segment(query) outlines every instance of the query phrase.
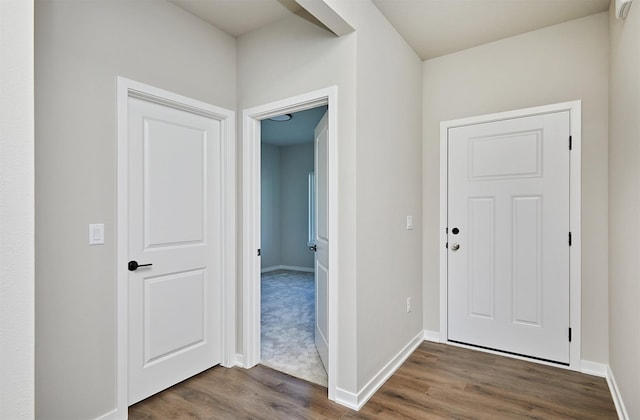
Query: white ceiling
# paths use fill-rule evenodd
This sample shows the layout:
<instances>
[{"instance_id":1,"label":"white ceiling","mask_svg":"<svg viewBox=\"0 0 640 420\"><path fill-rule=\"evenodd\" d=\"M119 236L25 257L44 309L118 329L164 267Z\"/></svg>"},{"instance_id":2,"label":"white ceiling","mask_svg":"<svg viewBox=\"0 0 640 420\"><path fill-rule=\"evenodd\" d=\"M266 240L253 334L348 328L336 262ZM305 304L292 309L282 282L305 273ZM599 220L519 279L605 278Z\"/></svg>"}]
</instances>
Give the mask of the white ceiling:
<instances>
[{"instance_id":1,"label":"white ceiling","mask_svg":"<svg viewBox=\"0 0 640 420\"><path fill-rule=\"evenodd\" d=\"M567 21L607 10L609 5L609 0L371 0L423 60L447 54Z\"/></svg>"},{"instance_id":2,"label":"white ceiling","mask_svg":"<svg viewBox=\"0 0 640 420\"><path fill-rule=\"evenodd\" d=\"M282 18L302 8L293 0L168 0L191 13L212 24L226 33L236 38Z\"/></svg>"},{"instance_id":3,"label":"white ceiling","mask_svg":"<svg viewBox=\"0 0 640 420\"><path fill-rule=\"evenodd\" d=\"M423 60L447 54L592 14L608 10L610 0L371 0ZM237 37L301 10L294 0L169 0L175 4L207 21L232 36Z\"/></svg>"}]
</instances>

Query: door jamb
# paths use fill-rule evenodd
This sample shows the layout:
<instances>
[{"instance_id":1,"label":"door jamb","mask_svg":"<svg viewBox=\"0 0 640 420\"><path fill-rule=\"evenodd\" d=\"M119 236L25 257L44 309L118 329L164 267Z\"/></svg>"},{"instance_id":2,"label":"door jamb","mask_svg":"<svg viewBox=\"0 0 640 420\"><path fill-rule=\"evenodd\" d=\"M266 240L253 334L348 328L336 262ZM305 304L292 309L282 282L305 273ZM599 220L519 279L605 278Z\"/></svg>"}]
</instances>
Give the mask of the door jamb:
<instances>
[{"instance_id":1,"label":"door jamb","mask_svg":"<svg viewBox=\"0 0 640 420\"><path fill-rule=\"evenodd\" d=\"M448 311L447 278L447 235L445 230L448 225L447 217L448 212L448 131L452 128L542 114L565 111L570 111L570 134L572 138L572 149L570 156L570 228L572 235L572 245L569 249L570 255L570 327L572 331L572 339L570 343L570 361L569 370L581 371L581 187L581 100L484 115L441 122L440 127L440 274L440 342L448 344L447 315ZM506 356L513 357L505 353L499 353ZM528 358L524 360L537 361ZM551 364L555 366L562 367L561 365Z\"/></svg>"},{"instance_id":2,"label":"door jamb","mask_svg":"<svg viewBox=\"0 0 640 420\"><path fill-rule=\"evenodd\" d=\"M224 140L221 144L223 166L222 171L223 216L224 224L223 230L222 283L221 333L222 339L221 366L232 367L235 363L235 341L236 321L235 317L236 275L236 223L235 134L235 112L118 76L117 81L117 162L116 265L115 269L117 282L116 289L117 306L116 311L116 402L115 418L126 418L128 410L128 271L126 267L128 259L128 203L128 98L134 97L211 118L220 121Z\"/></svg>"},{"instance_id":3,"label":"door jamb","mask_svg":"<svg viewBox=\"0 0 640 420\"><path fill-rule=\"evenodd\" d=\"M329 348L328 384L328 398L335 401L338 348L337 338L338 312L337 288L338 280L338 173L337 86L322 89L243 110L243 274L243 352L240 364L247 369L260 363L260 258L256 255L260 246L260 144L261 140L260 121L278 115L301 111L328 104L329 128L328 184L329 190L328 214L330 243L329 252L329 281L328 304Z\"/></svg>"}]
</instances>

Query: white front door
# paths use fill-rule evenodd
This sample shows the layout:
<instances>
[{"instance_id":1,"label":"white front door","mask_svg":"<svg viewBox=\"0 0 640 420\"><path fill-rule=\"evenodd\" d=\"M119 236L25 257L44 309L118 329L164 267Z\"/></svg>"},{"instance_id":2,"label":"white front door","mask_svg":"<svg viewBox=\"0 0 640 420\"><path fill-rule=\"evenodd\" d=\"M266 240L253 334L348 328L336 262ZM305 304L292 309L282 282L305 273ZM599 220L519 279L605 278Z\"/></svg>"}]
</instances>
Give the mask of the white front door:
<instances>
[{"instance_id":1,"label":"white front door","mask_svg":"<svg viewBox=\"0 0 640 420\"><path fill-rule=\"evenodd\" d=\"M316 208L314 213L315 219L315 283L316 314L315 321L315 343L324 367L328 372L328 301L329 267L328 202L328 157L329 153L328 130L328 111L319 122L314 131L315 159L315 178L316 182L315 195L315 204Z\"/></svg>"},{"instance_id":2,"label":"white front door","mask_svg":"<svg viewBox=\"0 0 640 420\"><path fill-rule=\"evenodd\" d=\"M128 403L132 404L221 362L221 299L223 230L222 187L221 183L223 167L221 147L224 140L220 120L131 97L128 104L129 253L128 314L128 371L129 375Z\"/></svg>"},{"instance_id":3,"label":"white front door","mask_svg":"<svg viewBox=\"0 0 640 420\"><path fill-rule=\"evenodd\" d=\"M448 315L448 340L566 364L569 364L569 240L570 120L569 111L565 111L451 128L448 132Z\"/></svg>"}]
</instances>

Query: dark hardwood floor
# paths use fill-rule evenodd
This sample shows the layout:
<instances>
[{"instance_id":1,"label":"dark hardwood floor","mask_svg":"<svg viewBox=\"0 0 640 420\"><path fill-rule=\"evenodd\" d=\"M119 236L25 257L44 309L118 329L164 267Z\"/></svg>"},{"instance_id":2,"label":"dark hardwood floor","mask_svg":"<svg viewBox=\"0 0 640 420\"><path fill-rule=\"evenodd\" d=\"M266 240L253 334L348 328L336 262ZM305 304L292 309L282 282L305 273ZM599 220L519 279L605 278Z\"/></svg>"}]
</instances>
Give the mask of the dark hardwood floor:
<instances>
[{"instance_id":1,"label":"dark hardwood floor","mask_svg":"<svg viewBox=\"0 0 640 420\"><path fill-rule=\"evenodd\" d=\"M605 379L561 369L441 344L424 342L358 413L328 400L326 388L297 379L263 366L258 366L251 369L215 367L156 395L129 407L129 419L355 419L524 419L617 419L616 411Z\"/></svg>"}]
</instances>

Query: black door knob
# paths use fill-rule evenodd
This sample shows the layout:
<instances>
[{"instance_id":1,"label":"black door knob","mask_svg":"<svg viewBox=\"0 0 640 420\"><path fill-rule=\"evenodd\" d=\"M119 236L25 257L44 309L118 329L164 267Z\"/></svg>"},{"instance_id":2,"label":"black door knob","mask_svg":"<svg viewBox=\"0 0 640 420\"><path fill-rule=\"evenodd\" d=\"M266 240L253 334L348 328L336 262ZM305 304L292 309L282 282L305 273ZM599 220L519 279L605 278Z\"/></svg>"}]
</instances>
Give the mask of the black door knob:
<instances>
[{"instance_id":1,"label":"black door knob","mask_svg":"<svg viewBox=\"0 0 640 420\"><path fill-rule=\"evenodd\" d=\"M131 271L135 271L140 267L152 266L152 264L151 263L145 264L138 264L138 262L134 260L128 262L128 270Z\"/></svg>"}]
</instances>

